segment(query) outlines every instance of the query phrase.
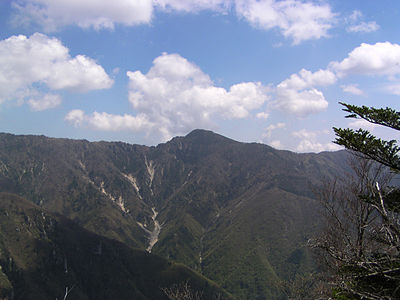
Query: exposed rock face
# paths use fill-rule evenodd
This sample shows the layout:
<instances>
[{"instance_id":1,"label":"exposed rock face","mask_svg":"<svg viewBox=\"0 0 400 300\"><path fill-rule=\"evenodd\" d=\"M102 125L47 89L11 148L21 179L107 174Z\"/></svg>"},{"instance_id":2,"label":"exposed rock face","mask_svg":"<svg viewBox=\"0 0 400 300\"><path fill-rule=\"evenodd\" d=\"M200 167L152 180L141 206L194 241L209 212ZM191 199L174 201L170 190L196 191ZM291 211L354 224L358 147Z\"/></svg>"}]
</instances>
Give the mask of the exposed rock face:
<instances>
[{"instance_id":1,"label":"exposed rock face","mask_svg":"<svg viewBox=\"0 0 400 300\"><path fill-rule=\"evenodd\" d=\"M48 210L66 215L87 229L99 234L188 265L217 282L236 295L248 299L278 299L283 295L279 282L293 278L297 274L309 270L313 264L304 244L314 230L316 221L316 207L313 192L323 178L329 178L346 171L346 152L311 154L299 154L276 150L266 145L239 143L208 131L197 130L184 137L178 137L156 147L149 147L119 143L95 142L61 139L52 139L41 136L17 136L6 134L0 134L0 189L18 194Z\"/></svg>"},{"instance_id":2,"label":"exposed rock face","mask_svg":"<svg viewBox=\"0 0 400 300\"><path fill-rule=\"evenodd\" d=\"M188 280L191 284L192 288L204 291L210 299L220 294L230 298L225 292L203 277L184 266L169 262L161 257L153 255L141 250L135 250L117 241L100 236L86 230L63 216L53 214L16 195L0 192L0 299L22 299L26 300L47 299L117 299L168 300L160 288L172 286Z\"/></svg>"}]
</instances>

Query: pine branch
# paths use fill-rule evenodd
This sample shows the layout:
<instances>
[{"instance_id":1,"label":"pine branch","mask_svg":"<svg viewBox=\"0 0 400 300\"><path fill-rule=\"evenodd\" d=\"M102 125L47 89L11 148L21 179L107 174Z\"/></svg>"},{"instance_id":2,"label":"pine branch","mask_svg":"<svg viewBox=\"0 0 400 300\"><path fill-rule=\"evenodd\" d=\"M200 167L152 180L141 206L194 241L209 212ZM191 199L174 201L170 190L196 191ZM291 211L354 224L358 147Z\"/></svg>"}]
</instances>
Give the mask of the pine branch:
<instances>
[{"instance_id":1,"label":"pine branch","mask_svg":"<svg viewBox=\"0 0 400 300\"><path fill-rule=\"evenodd\" d=\"M395 140L386 141L376 137L366 130L358 129L359 130L336 128L334 127L333 129L337 137L334 143L341 145L350 150L359 152L376 161L389 167L398 172L400 172L400 160L398 153L400 149Z\"/></svg>"},{"instance_id":2,"label":"pine branch","mask_svg":"<svg viewBox=\"0 0 400 300\"><path fill-rule=\"evenodd\" d=\"M342 102L338 102L345 107L347 107L342 110L349 113L345 118L356 118L356 119L360 118L365 120L371 123L388 127L396 130L400 130L400 113L388 107L384 108L376 108L364 106L361 107L344 103Z\"/></svg>"}]
</instances>

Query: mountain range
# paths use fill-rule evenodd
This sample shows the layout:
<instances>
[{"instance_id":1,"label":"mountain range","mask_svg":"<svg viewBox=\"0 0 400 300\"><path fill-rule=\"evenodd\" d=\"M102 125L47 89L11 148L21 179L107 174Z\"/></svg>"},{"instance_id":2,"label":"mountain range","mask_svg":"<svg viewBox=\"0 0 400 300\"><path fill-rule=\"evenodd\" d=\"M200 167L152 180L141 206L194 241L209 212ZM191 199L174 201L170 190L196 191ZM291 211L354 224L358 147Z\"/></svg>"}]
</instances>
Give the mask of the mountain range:
<instances>
[{"instance_id":1,"label":"mountain range","mask_svg":"<svg viewBox=\"0 0 400 300\"><path fill-rule=\"evenodd\" d=\"M39 136L0 134L0 174L1 208L19 202L22 208L16 208L31 219L42 213L60 227L62 239L47 238L38 228L49 226L50 232L58 232L52 226L36 223L37 230L31 237L32 243L14 242L21 251L15 257L30 256L33 240L43 241L43 248L35 248L37 272L62 266L63 257L69 253L70 269L69 286L75 286L69 297L96 299L89 291L93 283L85 281L90 275L89 268L84 272L79 271L80 261L90 261L98 277L93 277L93 282L109 282L100 263L110 259L110 274L121 272L110 284L98 299L113 299L113 293L130 294L119 287L129 280L142 296L133 299L159 299L143 290L156 290L155 285L173 284L183 280L184 273L196 289L237 299L287 299L287 283L306 273L316 270L314 258L305 245L318 228L318 204L315 193L322 181L331 179L348 171L346 151L301 154L275 149L263 144L238 142L209 131L196 130L183 137L176 137L166 143L153 147L116 142L89 142L85 140L58 139ZM23 273L16 277L6 266L12 257L9 240L19 235L11 229L9 234L2 233L0 244L1 282L6 282L17 296L20 282L31 282ZM34 284L46 286L46 292L49 297L66 284L62 271L53 284L37 275ZM27 219L17 212L11 227L18 227ZM103 259L97 259L93 252L99 244L104 246ZM139 283L133 280L138 273L143 273L143 278L159 278ZM69 245L76 245L70 252L57 250L53 260L49 258L53 249L68 249ZM177 272L166 281L160 273ZM140 257L140 268L136 264L131 255ZM6 219L4 211L0 216L3 225ZM24 263L16 264L20 270L25 270ZM112 254L119 253L115 259Z\"/></svg>"}]
</instances>

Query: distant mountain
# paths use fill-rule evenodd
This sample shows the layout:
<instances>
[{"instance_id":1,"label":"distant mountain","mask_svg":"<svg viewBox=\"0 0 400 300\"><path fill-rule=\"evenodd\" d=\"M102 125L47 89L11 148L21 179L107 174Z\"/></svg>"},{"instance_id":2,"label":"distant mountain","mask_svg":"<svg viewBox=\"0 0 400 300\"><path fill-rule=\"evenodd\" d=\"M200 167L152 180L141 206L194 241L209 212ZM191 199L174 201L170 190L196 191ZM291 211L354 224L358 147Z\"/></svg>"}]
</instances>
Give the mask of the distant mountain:
<instances>
[{"instance_id":1,"label":"distant mountain","mask_svg":"<svg viewBox=\"0 0 400 300\"><path fill-rule=\"evenodd\" d=\"M82 140L53 139L42 136L18 136L0 133L0 190L17 194L50 211L67 216L88 230L105 237L115 239L131 247L150 251L168 259L183 263L215 281L238 298L249 299L286 299L282 283L314 268L313 260L304 245L315 229L318 222L314 191L324 178L330 178L347 171L346 152L326 152L318 154L300 154L277 150L262 144L237 142L209 131L196 130L184 137L177 137L166 143L153 147L107 142L90 142Z\"/></svg>"},{"instance_id":2,"label":"distant mountain","mask_svg":"<svg viewBox=\"0 0 400 300\"><path fill-rule=\"evenodd\" d=\"M228 298L227 294L210 281L181 265L173 263L144 251L134 250L119 242L97 235L82 228L73 222L60 215L51 214L31 202L12 194L0 193L0 262L2 266L0 276L0 298L17 299L63 299L66 291L70 291L67 299L168 299L160 288L169 288L176 284L187 281L193 289L201 291L207 299L217 299L218 295Z\"/></svg>"}]
</instances>

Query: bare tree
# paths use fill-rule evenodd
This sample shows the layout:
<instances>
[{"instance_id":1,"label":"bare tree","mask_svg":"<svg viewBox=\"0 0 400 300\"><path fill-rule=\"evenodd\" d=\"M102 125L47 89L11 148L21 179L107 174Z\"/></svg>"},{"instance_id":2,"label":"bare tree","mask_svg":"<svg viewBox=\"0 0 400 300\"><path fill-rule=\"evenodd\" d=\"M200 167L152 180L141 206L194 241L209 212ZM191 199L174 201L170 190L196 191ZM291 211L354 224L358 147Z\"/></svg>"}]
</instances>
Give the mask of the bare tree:
<instances>
[{"instance_id":1,"label":"bare tree","mask_svg":"<svg viewBox=\"0 0 400 300\"><path fill-rule=\"evenodd\" d=\"M188 281L184 281L179 284L175 284L171 287L167 288L161 288L161 289L168 298L172 300L202 300L204 299L203 294L202 292L196 291L192 289ZM213 298L215 300L222 300L226 299L225 297L220 294L216 294Z\"/></svg>"},{"instance_id":2,"label":"bare tree","mask_svg":"<svg viewBox=\"0 0 400 300\"><path fill-rule=\"evenodd\" d=\"M66 285L65 292L65 293L63 297L63 300L66 300L68 296L75 286L73 286L70 288L67 286ZM58 300L58 298L55 299Z\"/></svg>"},{"instance_id":3,"label":"bare tree","mask_svg":"<svg viewBox=\"0 0 400 300\"><path fill-rule=\"evenodd\" d=\"M167 297L172 300L202 300L202 293L195 291L192 290L188 282L189 281L186 281L179 284L176 284L169 288L162 288L162 290Z\"/></svg>"},{"instance_id":4,"label":"bare tree","mask_svg":"<svg viewBox=\"0 0 400 300\"><path fill-rule=\"evenodd\" d=\"M66 287L64 296L63 300L67 300L66 299L71 291L73 290L74 286L70 288L68 287Z\"/></svg>"},{"instance_id":5,"label":"bare tree","mask_svg":"<svg viewBox=\"0 0 400 300\"><path fill-rule=\"evenodd\" d=\"M350 162L354 173L339 179L325 183L319 194L319 201L324 222L322 231L318 237L309 242L312 247L319 250L319 257L326 268L326 276L325 281L331 285L325 290L333 292L333 296L347 297L347 299L400 299L400 216L399 211L387 205L393 195L390 195L397 190L390 190L389 185L392 176L387 167L370 160L356 156Z\"/></svg>"}]
</instances>

